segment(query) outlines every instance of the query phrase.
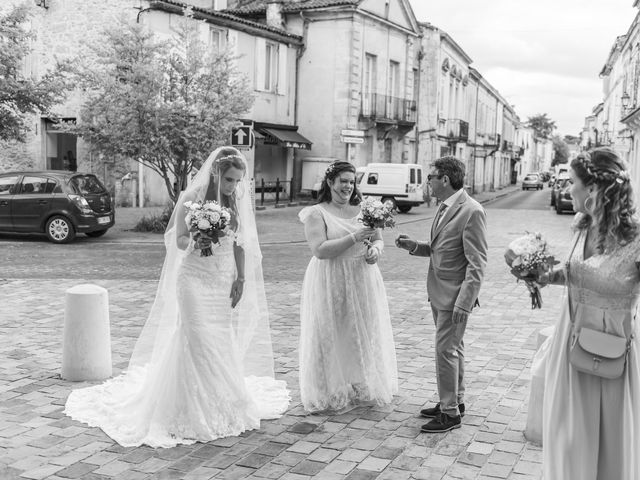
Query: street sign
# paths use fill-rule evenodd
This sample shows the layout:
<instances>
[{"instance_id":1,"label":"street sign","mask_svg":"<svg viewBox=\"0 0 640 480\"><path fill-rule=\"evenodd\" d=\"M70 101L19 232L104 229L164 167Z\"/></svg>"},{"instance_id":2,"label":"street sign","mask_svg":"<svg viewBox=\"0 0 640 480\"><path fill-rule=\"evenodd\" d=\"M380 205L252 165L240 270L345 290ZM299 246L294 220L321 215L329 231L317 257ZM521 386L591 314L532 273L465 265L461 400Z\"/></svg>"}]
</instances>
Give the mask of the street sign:
<instances>
[{"instance_id":1,"label":"street sign","mask_svg":"<svg viewBox=\"0 0 640 480\"><path fill-rule=\"evenodd\" d=\"M362 137L342 136L341 137L341 142L345 143L356 144L363 144L365 139Z\"/></svg>"},{"instance_id":2,"label":"street sign","mask_svg":"<svg viewBox=\"0 0 640 480\"><path fill-rule=\"evenodd\" d=\"M344 129L346 130L341 130L341 135L345 137L364 137L366 133L362 130L354 130Z\"/></svg>"},{"instance_id":3,"label":"street sign","mask_svg":"<svg viewBox=\"0 0 640 480\"><path fill-rule=\"evenodd\" d=\"M253 145L253 129L251 126L245 125L246 126L234 127L231 130L231 145L235 147L242 147L251 148Z\"/></svg>"}]
</instances>

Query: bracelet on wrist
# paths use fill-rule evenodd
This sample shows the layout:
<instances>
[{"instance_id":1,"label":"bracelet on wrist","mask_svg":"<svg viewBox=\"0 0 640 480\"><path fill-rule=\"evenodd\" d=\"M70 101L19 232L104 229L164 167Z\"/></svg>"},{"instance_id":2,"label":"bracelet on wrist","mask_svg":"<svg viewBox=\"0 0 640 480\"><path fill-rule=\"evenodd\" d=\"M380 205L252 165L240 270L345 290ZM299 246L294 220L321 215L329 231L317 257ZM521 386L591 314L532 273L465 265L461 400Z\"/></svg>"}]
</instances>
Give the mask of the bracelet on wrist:
<instances>
[{"instance_id":1,"label":"bracelet on wrist","mask_svg":"<svg viewBox=\"0 0 640 480\"><path fill-rule=\"evenodd\" d=\"M235 280L243 282L245 281L245 278L243 277L237 277L238 278Z\"/></svg>"}]
</instances>

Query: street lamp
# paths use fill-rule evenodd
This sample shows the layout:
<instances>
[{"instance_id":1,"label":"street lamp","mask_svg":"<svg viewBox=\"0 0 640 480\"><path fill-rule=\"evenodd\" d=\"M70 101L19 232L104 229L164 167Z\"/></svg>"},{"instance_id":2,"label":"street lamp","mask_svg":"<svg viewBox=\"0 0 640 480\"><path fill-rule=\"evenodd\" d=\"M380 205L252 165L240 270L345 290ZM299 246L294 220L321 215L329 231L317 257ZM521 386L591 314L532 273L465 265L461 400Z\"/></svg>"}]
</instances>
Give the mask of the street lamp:
<instances>
[{"instance_id":1,"label":"street lamp","mask_svg":"<svg viewBox=\"0 0 640 480\"><path fill-rule=\"evenodd\" d=\"M630 97L628 93L626 92L624 92L621 98L622 106L625 111L628 107L630 102Z\"/></svg>"}]
</instances>

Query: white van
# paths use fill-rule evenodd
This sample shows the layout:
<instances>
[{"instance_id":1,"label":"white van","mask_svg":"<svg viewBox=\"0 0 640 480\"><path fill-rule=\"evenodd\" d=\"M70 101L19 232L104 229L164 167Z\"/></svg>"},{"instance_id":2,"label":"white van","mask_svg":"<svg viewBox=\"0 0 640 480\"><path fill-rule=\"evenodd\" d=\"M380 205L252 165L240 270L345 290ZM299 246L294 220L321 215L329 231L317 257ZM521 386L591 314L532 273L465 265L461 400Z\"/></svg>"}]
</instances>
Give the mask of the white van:
<instances>
[{"instance_id":1,"label":"white van","mask_svg":"<svg viewBox=\"0 0 640 480\"><path fill-rule=\"evenodd\" d=\"M358 175L363 174L358 183L358 187L363 196L378 198L383 202L390 201L401 213L408 213L412 207L424 204L423 191L423 173L421 165L413 164L371 163L363 167L358 168Z\"/></svg>"}]
</instances>

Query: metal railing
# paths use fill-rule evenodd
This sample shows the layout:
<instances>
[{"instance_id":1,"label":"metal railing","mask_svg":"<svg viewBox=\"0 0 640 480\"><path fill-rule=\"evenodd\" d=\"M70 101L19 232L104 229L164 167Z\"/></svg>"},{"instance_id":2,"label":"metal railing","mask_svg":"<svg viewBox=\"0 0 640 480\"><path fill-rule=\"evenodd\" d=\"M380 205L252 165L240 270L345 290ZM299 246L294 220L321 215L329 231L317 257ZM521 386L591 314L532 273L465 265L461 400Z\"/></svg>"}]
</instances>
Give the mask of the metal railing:
<instances>
[{"instance_id":1,"label":"metal railing","mask_svg":"<svg viewBox=\"0 0 640 480\"><path fill-rule=\"evenodd\" d=\"M445 135L450 139L454 141L467 141L469 134L469 122L459 119L447 119L445 126Z\"/></svg>"},{"instance_id":2,"label":"metal railing","mask_svg":"<svg viewBox=\"0 0 640 480\"><path fill-rule=\"evenodd\" d=\"M275 181L265 181L263 177L260 181L256 182L254 188L256 205L264 206L265 203L274 203L277 205L283 203L290 203L294 201L295 195L295 186L294 179L286 180L281 180L277 177Z\"/></svg>"},{"instance_id":3,"label":"metal railing","mask_svg":"<svg viewBox=\"0 0 640 480\"><path fill-rule=\"evenodd\" d=\"M371 93L373 94L364 94L362 98L362 109L361 113L362 117L369 118L374 120L378 119L382 119L415 123L417 114L417 110L416 101L402 98L379 94Z\"/></svg>"}]
</instances>

